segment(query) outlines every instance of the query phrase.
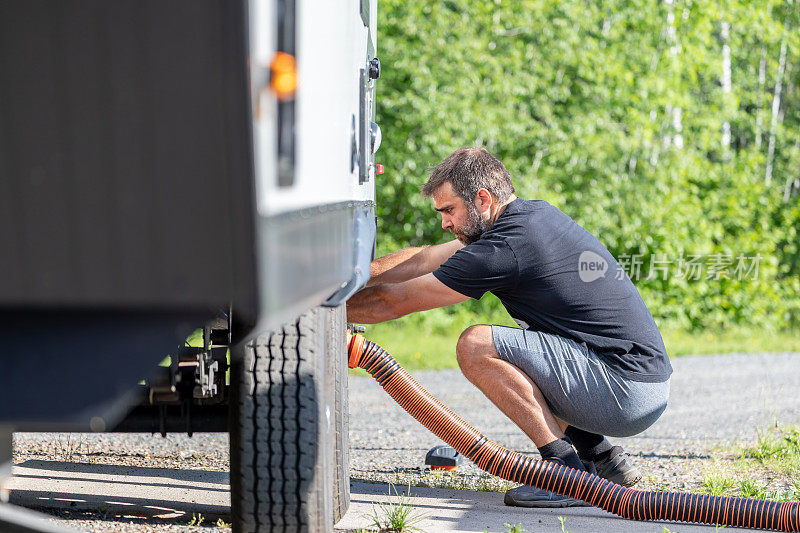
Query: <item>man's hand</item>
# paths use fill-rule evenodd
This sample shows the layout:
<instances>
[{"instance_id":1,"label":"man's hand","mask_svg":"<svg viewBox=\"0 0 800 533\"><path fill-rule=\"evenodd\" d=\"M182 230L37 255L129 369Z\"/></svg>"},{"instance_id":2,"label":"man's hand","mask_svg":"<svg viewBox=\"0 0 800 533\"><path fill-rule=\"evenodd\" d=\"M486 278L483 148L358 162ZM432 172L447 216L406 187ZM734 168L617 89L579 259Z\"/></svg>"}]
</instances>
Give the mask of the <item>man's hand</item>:
<instances>
[{"instance_id":1,"label":"man's hand","mask_svg":"<svg viewBox=\"0 0 800 533\"><path fill-rule=\"evenodd\" d=\"M406 248L374 260L371 265L371 278L368 283L367 287L384 283L400 283L432 272L436 269L458 250L464 246L458 239L434 246Z\"/></svg>"},{"instance_id":2,"label":"man's hand","mask_svg":"<svg viewBox=\"0 0 800 533\"><path fill-rule=\"evenodd\" d=\"M354 295L347 303L347 322L366 324L378 323L397 318L413 312L452 305L467 300L469 297L451 289L442 283L430 273L399 283L386 283L366 288Z\"/></svg>"}]
</instances>

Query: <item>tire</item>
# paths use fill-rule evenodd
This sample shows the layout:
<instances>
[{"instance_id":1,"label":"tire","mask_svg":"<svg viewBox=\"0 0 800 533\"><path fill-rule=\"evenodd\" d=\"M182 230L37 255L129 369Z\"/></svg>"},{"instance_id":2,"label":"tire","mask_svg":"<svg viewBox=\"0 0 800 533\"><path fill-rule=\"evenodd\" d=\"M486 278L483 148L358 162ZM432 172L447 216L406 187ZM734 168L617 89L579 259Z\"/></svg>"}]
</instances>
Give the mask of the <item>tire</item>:
<instances>
[{"instance_id":1,"label":"tire","mask_svg":"<svg viewBox=\"0 0 800 533\"><path fill-rule=\"evenodd\" d=\"M340 319L341 310L315 308L274 332L259 335L253 340L236 346L231 368L231 416L230 439L231 463L231 508L233 531L242 533L283 532L313 533L331 531L334 523L334 479L335 417L334 383L331 374L331 355L344 354L344 341L336 341L344 332L334 332L333 322Z\"/></svg>"},{"instance_id":2,"label":"tire","mask_svg":"<svg viewBox=\"0 0 800 533\"><path fill-rule=\"evenodd\" d=\"M334 433L334 478L333 499L334 524L340 520L347 511L350 503L350 473L348 389L347 356L345 345L346 314L345 305L339 307L328 309L329 317L328 325L329 337L327 358L334 401L333 421Z\"/></svg>"}]
</instances>

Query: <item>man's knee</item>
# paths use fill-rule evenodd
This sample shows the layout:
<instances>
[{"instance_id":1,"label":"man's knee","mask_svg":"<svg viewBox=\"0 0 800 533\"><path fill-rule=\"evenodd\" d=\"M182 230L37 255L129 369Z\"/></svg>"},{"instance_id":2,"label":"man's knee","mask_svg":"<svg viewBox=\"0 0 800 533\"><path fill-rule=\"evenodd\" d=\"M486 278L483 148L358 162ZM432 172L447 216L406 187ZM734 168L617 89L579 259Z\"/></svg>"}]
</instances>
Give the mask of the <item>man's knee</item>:
<instances>
[{"instance_id":1,"label":"man's knee","mask_svg":"<svg viewBox=\"0 0 800 533\"><path fill-rule=\"evenodd\" d=\"M491 326L487 325L473 325L463 331L458 340L456 347L457 361L463 373L467 375L472 371L479 367L482 362L488 359L498 357L494 345Z\"/></svg>"}]
</instances>

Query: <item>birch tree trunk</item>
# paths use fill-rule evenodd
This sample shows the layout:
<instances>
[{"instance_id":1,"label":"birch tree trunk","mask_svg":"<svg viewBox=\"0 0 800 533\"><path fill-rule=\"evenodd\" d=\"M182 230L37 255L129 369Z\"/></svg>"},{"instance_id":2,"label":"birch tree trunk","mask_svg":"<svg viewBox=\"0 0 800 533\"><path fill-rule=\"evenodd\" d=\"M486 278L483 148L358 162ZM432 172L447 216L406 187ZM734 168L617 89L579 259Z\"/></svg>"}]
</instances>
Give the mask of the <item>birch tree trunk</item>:
<instances>
[{"instance_id":1,"label":"birch tree trunk","mask_svg":"<svg viewBox=\"0 0 800 533\"><path fill-rule=\"evenodd\" d=\"M729 43L730 37L730 25L727 21L723 21L721 25L721 38L723 43L722 50L722 75L723 105L725 120L722 126L722 146L725 159L728 159L730 155L731 129L729 120L727 120L728 114L728 96L731 92L731 51Z\"/></svg>"},{"instance_id":2,"label":"birch tree trunk","mask_svg":"<svg viewBox=\"0 0 800 533\"><path fill-rule=\"evenodd\" d=\"M784 194L783 199L784 203L788 203L792 195L793 187L796 187L798 182L799 178L790 174L787 178L784 189ZM800 151L800 138L795 142L794 149L795 157Z\"/></svg>"},{"instance_id":3,"label":"birch tree trunk","mask_svg":"<svg viewBox=\"0 0 800 533\"><path fill-rule=\"evenodd\" d=\"M766 81L766 55L764 46L762 43L761 52L761 56L759 64L757 99L756 104L756 130L755 143L757 148L760 148L762 143L763 118L762 109L762 100L764 88Z\"/></svg>"},{"instance_id":4,"label":"birch tree trunk","mask_svg":"<svg viewBox=\"0 0 800 533\"><path fill-rule=\"evenodd\" d=\"M781 45L779 60L779 64L772 104L772 112L770 130L769 135L767 159L765 173L765 185L770 185L772 179L775 145L776 140L775 137L779 117L783 75L785 70L787 47L786 39L784 38Z\"/></svg>"}]
</instances>

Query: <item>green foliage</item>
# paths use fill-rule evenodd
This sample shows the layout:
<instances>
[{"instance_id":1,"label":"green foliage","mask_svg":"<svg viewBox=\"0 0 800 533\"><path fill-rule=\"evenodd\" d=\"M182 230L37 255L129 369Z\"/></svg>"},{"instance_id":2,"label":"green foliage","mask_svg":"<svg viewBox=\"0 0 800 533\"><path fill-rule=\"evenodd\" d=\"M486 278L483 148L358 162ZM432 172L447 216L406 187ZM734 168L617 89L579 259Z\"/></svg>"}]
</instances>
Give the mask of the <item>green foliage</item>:
<instances>
[{"instance_id":1,"label":"green foliage","mask_svg":"<svg viewBox=\"0 0 800 533\"><path fill-rule=\"evenodd\" d=\"M500 158L512 173L519 196L549 200L598 237L616 258L641 257L642 277L631 276L660 325L692 330L746 325L771 331L800 325L800 203L793 183L800 167L800 109L797 104L800 67L800 16L797 4L775 0L696 3L686 0L676 2L545 0L470 2L463 0L382 0L379 11L379 50L384 68L378 87L378 121L385 134L379 157L387 168L378 188L379 250L382 254L403 246L436 243L449 239L430 203L418 194L430 168L460 145L483 145ZM716 276L708 267L710 258L732 259L731 272L738 256L761 258L756 277ZM484 317L502 311L496 300L469 303L464 311L446 311L436 318L455 313ZM677 271L681 262L697 255L704 257L701 279L689 279ZM661 257L673 262L667 276L649 276L648 267ZM725 45L730 47L730 93L722 82ZM781 97L774 122L771 109L780 77ZM769 182L764 178L769 164L774 168ZM723 142L724 130L730 129L730 142ZM781 46L787 50L781 71ZM729 37L724 36L723 23L729 24Z\"/></svg>"}]
</instances>

